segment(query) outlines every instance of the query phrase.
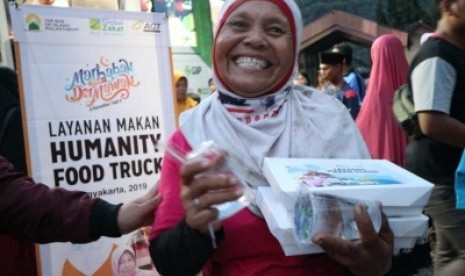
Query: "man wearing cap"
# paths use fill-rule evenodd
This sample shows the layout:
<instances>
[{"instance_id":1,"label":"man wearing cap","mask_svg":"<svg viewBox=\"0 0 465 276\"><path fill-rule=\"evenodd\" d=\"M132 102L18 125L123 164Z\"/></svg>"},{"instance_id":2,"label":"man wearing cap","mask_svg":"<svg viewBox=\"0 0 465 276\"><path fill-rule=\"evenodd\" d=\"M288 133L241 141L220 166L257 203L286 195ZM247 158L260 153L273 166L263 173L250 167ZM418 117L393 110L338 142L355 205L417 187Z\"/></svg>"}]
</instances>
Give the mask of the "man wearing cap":
<instances>
[{"instance_id":1,"label":"man wearing cap","mask_svg":"<svg viewBox=\"0 0 465 276\"><path fill-rule=\"evenodd\" d=\"M343 77L343 73L342 69L343 65L344 55L340 53L330 52L321 52L319 56L320 60L320 71L323 77L327 82L324 86L322 90L324 93L329 95L334 96L340 100L348 109L353 119L355 120L358 114L360 108L358 99L357 94L345 81Z\"/></svg>"},{"instance_id":2,"label":"man wearing cap","mask_svg":"<svg viewBox=\"0 0 465 276\"><path fill-rule=\"evenodd\" d=\"M365 95L365 81L363 77L352 67L352 58L353 52L352 48L349 44L345 43L341 43L333 46L331 51L334 52L340 53L344 55L343 62L343 77L350 87L352 87L357 94L360 107Z\"/></svg>"}]
</instances>

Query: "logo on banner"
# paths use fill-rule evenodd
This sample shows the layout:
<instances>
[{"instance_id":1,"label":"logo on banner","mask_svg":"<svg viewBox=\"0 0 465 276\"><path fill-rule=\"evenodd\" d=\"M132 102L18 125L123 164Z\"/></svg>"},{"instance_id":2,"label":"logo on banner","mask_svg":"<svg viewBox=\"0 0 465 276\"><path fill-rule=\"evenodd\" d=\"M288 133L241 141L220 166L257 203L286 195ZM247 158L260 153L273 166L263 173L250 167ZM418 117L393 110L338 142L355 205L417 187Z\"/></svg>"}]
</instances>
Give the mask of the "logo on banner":
<instances>
[{"instance_id":1,"label":"logo on banner","mask_svg":"<svg viewBox=\"0 0 465 276\"><path fill-rule=\"evenodd\" d=\"M93 30L92 34L115 35L123 35L124 31L124 20L120 19L106 19L93 18L89 19L89 27L92 32Z\"/></svg>"},{"instance_id":2,"label":"logo on banner","mask_svg":"<svg viewBox=\"0 0 465 276\"><path fill-rule=\"evenodd\" d=\"M160 31L161 24L150 23L146 23L143 30L145 32L147 32L160 33L161 29Z\"/></svg>"},{"instance_id":3,"label":"logo on banner","mask_svg":"<svg viewBox=\"0 0 465 276\"><path fill-rule=\"evenodd\" d=\"M161 31L161 24L157 23L140 21L136 21L132 26L132 30L137 31L143 30L141 31L146 32L160 33Z\"/></svg>"},{"instance_id":4,"label":"logo on banner","mask_svg":"<svg viewBox=\"0 0 465 276\"><path fill-rule=\"evenodd\" d=\"M44 31L58 31L58 32L62 31L67 32L75 32L79 31L79 28L73 26L64 19L60 18L46 18L42 19L41 17L33 13L29 13L25 19L28 31L36 32L37 31L41 31L42 27ZM44 25L41 27L43 21Z\"/></svg>"},{"instance_id":5,"label":"logo on banner","mask_svg":"<svg viewBox=\"0 0 465 276\"><path fill-rule=\"evenodd\" d=\"M25 17L25 20L27 25L27 29L30 31L40 31L41 19L37 14L31 13Z\"/></svg>"},{"instance_id":6,"label":"logo on banner","mask_svg":"<svg viewBox=\"0 0 465 276\"><path fill-rule=\"evenodd\" d=\"M75 103L83 103L91 111L112 105L121 103L125 99L129 98L131 89L140 85L140 83L135 77L134 72L133 63L124 58L111 62L102 55L98 63L91 67L89 65L74 72L72 77L68 84L65 85L65 90L72 94L64 96L68 102Z\"/></svg>"},{"instance_id":7,"label":"logo on banner","mask_svg":"<svg viewBox=\"0 0 465 276\"><path fill-rule=\"evenodd\" d=\"M89 25L90 29L95 31L99 31L103 29L103 27L100 20L98 19L89 19Z\"/></svg>"}]
</instances>

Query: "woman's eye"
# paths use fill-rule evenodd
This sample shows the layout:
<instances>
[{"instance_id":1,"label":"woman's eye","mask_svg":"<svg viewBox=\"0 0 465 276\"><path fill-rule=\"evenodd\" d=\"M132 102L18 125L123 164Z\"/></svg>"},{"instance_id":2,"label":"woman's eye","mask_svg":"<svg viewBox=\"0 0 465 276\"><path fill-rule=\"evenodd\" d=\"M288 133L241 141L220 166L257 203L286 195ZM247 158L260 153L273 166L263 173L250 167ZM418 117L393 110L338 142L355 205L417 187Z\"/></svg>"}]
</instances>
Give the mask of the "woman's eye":
<instances>
[{"instance_id":1,"label":"woman's eye","mask_svg":"<svg viewBox=\"0 0 465 276\"><path fill-rule=\"evenodd\" d=\"M232 27L237 28L243 29L247 27L247 23L243 21L239 20L235 20L228 22L228 25Z\"/></svg>"},{"instance_id":2,"label":"woman's eye","mask_svg":"<svg viewBox=\"0 0 465 276\"><path fill-rule=\"evenodd\" d=\"M270 27L269 29L268 27L268 32L271 34L276 35L280 35L285 33L284 29L280 27Z\"/></svg>"}]
</instances>

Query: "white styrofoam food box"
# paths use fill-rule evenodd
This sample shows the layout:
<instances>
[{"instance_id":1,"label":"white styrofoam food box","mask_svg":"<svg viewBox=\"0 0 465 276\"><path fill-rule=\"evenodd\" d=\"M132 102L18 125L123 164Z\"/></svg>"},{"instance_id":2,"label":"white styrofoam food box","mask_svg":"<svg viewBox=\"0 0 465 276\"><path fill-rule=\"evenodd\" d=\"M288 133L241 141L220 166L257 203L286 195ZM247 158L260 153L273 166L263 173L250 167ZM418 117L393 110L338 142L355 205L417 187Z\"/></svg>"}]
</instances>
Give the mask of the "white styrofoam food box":
<instances>
[{"instance_id":1,"label":"white styrofoam food box","mask_svg":"<svg viewBox=\"0 0 465 276\"><path fill-rule=\"evenodd\" d=\"M286 209L293 210L296 199L300 188L305 187L309 190L359 200L376 200L382 203L384 212L389 216L421 214L423 207L427 202L433 188L433 184L386 160L364 159L322 159L300 158L275 158L265 157L263 168L264 175Z\"/></svg>"},{"instance_id":2,"label":"white styrofoam food box","mask_svg":"<svg viewBox=\"0 0 465 276\"><path fill-rule=\"evenodd\" d=\"M302 244L280 244L286 256L304 255L311 254L317 254L325 252L322 248L317 245L313 244L302 245ZM395 237L394 242L394 250L393 254L397 254L401 249L406 249L413 248L417 240L417 237Z\"/></svg>"},{"instance_id":3,"label":"white styrofoam food box","mask_svg":"<svg viewBox=\"0 0 465 276\"><path fill-rule=\"evenodd\" d=\"M257 193L257 203L264 216L270 231L277 239L287 256L295 255L320 253L323 252L322 248L315 244L310 243L306 244L299 243L294 236L293 223L289 213L279 201L271 187L259 187ZM412 248L418 237L423 237L426 232L428 224L428 218L424 215L419 215L404 217L388 217L389 222L395 237L394 244L395 250L402 248Z\"/></svg>"}]
</instances>

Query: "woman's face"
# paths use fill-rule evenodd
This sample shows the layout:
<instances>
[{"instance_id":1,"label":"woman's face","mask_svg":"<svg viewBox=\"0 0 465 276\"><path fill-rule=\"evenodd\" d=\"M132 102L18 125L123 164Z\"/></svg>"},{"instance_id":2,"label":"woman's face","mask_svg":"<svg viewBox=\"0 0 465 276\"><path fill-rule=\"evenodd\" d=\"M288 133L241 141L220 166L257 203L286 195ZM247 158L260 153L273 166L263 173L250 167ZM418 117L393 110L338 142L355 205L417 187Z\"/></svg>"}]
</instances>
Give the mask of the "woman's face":
<instances>
[{"instance_id":1,"label":"woman's face","mask_svg":"<svg viewBox=\"0 0 465 276\"><path fill-rule=\"evenodd\" d=\"M132 276L136 274L136 263L134 257L130 252L126 251L122 254L122 255L119 260L118 267L119 275L124 276Z\"/></svg>"},{"instance_id":2,"label":"woman's face","mask_svg":"<svg viewBox=\"0 0 465 276\"><path fill-rule=\"evenodd\" d=\"M176 90L177 100L180 101L184 100L186 99L187 91L187 82L185 78L180 78L178 82L176 84Z\"/></svg>"},{"instance_id":3,"label":"woman's face","mask_svg":"<svg viewBox=\"0 0 465 276\"><path fill-rule=\"evenodd\" d=\"M263 95L276 86L294 67L294 52L293 37L288 20L282 11L273 3L262 1L250 1L243 4L231 13L224 23L216 38L214 59L217 74L227 87L237 94L244 97L253 97Z\"/></svg>"}]
</instances>

